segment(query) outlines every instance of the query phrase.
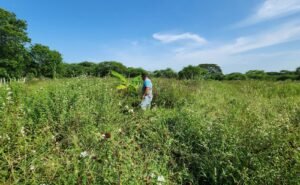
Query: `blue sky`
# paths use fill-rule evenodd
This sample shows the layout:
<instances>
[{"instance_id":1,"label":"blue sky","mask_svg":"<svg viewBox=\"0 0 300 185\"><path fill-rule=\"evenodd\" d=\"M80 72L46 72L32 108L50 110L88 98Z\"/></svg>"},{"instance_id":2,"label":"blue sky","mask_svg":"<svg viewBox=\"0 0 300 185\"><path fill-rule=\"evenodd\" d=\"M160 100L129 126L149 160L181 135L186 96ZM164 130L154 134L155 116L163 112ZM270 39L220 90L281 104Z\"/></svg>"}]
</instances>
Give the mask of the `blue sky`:
<instances>
[{"instance_id":1,"label":"blue sky","mask_svg":"<svg viewBox=\"0 0 300 185\"><path fill-rule=\"evenodd\" d=\"M75 62L88 61L99 62L107 60L119 61L128 66L141 67L152 70L170 67L178 71L184 66L205 63L215 63L220 65L225 73L236 72L243 72L253 69L260 69L268 71L278 71L283 69L292 70L300 66L300 0L108 0L0 0L0 7L4 8L17 14L18 18L25 19L28 24L28 31L33 43L41 43L61 52L65 62Z\"/></svg>"}]
</instances>

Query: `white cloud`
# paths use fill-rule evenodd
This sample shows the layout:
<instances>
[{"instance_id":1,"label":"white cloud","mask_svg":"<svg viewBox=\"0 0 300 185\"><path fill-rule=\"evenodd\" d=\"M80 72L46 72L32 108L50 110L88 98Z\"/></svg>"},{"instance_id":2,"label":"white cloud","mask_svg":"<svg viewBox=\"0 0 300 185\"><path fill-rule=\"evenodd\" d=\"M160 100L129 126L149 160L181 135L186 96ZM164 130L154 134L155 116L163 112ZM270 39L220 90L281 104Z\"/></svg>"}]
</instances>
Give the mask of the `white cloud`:
<instances>
[{"instance_id":1,"label":"white cloud","mask_svg":"<svg viewBox=\"0 0 300 185\"><path fill-rule=\"evenodd\" d=\"M275 45L300 39L300 24L292 23L290 24L286 24L274 30L271 30L267 32L261 34L249 36L247 37L241 37L236 40L235 43L227 45L228 46L223 47L223 50L227 51L230 53L239 53L256 49L270 46Z\"/></svg>"},{"instance_id":2,"label":"white cloud","mask_svg":"<svg viewBox=\"0 0 300 185\"><path fill-rule=\"evenodd\" d=\"M300 65L299 62L300 53L296 48L288 48L288 44L284 49L276 49L275 45L286 43L294 41L300 40L300 21L296 22L291 22L274 27L274 28L250 35L245 35L225 43L220 43L220 41L209 41L209 44L201 47L192 47L185 42L177 45L168 46L160 44L159 45L151 41L139 41L138 45L133 45L128 42L128 45L124 46L119 46L119 48L111 47L106 48L105 51L112 50L107 56L114 56L114 60L121 61L127 66L142 67L148 70L164 69L165 68L170 67L176 70L181 70L183 66L192 65L197 65L201 63L215 63L221 66L225 73L236 72L234 71L243 72L252 69L260 69L268 71L277 71L282 69L293 70ZM272 50L258 50L260 49L273 46Z\"/></svg>"},{"instance_id":3,"label":"white cloud","mask_svg":"<svg viewBox=\"0 0 300 185\"><path fill-rule=\"evenodd\" d=\"M157 40L162 42L163 43L170 43L180 41L192 41L198 44L200 44L202 45L207 43L206 39L205 39L198 35L193 33L190 33L186 32L188 33L176 34L169 34L157 33L153 34L153 38Z\"/></svg>"},{"instance_id":4,"label":"white cloud","mask_svg":"<svg viewBox=\"0 0 300 185\"><path fill-rule=\"evenodd\" d=\"M300 23L294 22L289 22L291 23L284 24L274 29L269 30L265 32L253 35L248 36L240 37L236 39L231 43L220 45L213 48L201 50L191 50L193 51L181 50L183 51L176 54L180 57L188 57L209 58L213 58L226 55L232 55L241 53L257 49L271 46L296 40L300 40Z\"/></svg>"},{"instance_id":5,"label":"white cloud","mask_svg":"<svg viewBox=\"0 0 300 185\"><path fill-rule=\"evenodd\" d=\"M110 53L104 54L102 53L98 56L114 56L113 60L122 61L126 66L142 67L148 70L155 70L170 67L176 70L181 70L183 66L192 65L196 65L202 63L215 63L221 66L225 73L236 72L234 71L244 72L251 69L260 69L268 71L277 71L282 69L293 70L300 65L299 61L300 53L298 50L299 46L289 48L288 42L300 40L300 20L279 25L270 29L250 35L245 35L231 40L225 43L211 41L205 46L196 43L197 47L192 46L186 42L181 42L175 45L168 45L158 44L152 41L154 40L139 41L137 45L130 41L125 45L121 45L117 47L109 46L103 50ZM281 49L274 47L275 45L287 43L286 47ZM176 42L173 39L166 39L164 36L164 43ZM260 49L273 46L272 50L258 50Z\"/></svg>"},{"instance_id":6,"label":"white cloud","mask_svg":"<svg viewBox=\"0 0 300 185\"><path fill-rule=\"evenodd\" d=\"M290 15L295 13L300 12L300 0L265 0L263 4L258 7L255 11L254 14L245 20L239 23L237 26L246 26L251 25L256 23L273 19Z\"/></svg>"}]
</instances>

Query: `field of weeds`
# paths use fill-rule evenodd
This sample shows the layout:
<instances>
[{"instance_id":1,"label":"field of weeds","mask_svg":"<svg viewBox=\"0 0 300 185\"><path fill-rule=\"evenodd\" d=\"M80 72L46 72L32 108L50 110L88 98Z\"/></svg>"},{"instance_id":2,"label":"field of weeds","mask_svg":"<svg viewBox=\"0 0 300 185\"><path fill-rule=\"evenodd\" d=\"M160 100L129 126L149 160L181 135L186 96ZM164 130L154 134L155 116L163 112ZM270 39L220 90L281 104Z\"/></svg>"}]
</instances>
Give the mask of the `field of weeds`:
<instances>
[{"instance_id":1,"label":"field of weeds","mask_svg":"<svg viewBox=\"0 0 300 185\"><path fill-rule=\"evenodd\" d=\"M155 96L151 110L144 112L138 108L139 97L127 97L116 91L116 81L112 79L84 78L75 78L47 81L38 81L27 84L14 83L0 86L0 184L103 184L245 184L299 184L300 177L300 84L296 82L271 82L253 81L233 82L201 81L184 81L160 79L153 79Z\"/></svg>"}]
</instances>

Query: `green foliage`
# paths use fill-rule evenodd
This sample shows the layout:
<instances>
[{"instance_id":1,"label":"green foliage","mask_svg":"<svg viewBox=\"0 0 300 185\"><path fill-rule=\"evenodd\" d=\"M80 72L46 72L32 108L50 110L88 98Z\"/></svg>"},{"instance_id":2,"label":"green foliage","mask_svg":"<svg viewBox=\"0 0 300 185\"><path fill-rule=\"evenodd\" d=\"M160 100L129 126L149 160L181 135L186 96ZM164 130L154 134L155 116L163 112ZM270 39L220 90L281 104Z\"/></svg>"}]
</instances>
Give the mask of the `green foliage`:
<instances>
[{"instance_id":1,"label":"green foliage","mask_svg":"<svg viewBox=\"0 0 300 185\"><path fill-rule=\"evenodd\" d=\"M246 75L245 75L241 73L231 73L226 75L225 76L225 80L246 80Z\"/></svg>"},{"instance_id":2,"label":"green foliage","mask_svg":"<svg viewBox=\"0 0 300 185\"><path fill-rule=\"evenodd\" d=\"M283 70L279 72L267 72L266 75L267 75L266 78L268 80L280 81L291 80L297 80L297 76L296 71L294 71L296 72L292 71Z\"/></svg>"},{"instance_id":3,"label":"green foliage","mask_svg":"<svg viewBox=\"0 0 300 185\"><path fill-rule=\"evenodd\" d=\"M205 79L205 77L208 73L208 71L198 66L194 66L190 65L188 66L183 68L178 74L180 79L192 79L194 80Z\"/></svg>"},{"instance_id":4,"label":"green foliage","mask_svg":"<svg viewBox=\"0 0 300 185\"><path fill-rule=\"evenodd\" d=\"M9 76L5 68L0 68L0 78L9 78Z\"/></svg>"},{"instance_id":5,"label":"green foliage","mask_svg":"<svg viewBox=\"0 0 300 185\"><path fill-rule=\"evenodd\" d=\"M177 78L178 76L178 75L175 71L170 68L168 68L164 70L157 70L153 72L154 77L161 78L159 77L164 78Z\"/></svg>"},{"instance_id":6,"label":"green foliage","mask_svg":"<svg viewBox=\"0 0 300 185\"><path fill-rule=\"evenodd\" d=\"M41 45L42 44L36 44L32 46L30 52L34 62L36 63L39 77L40 76L42 76L54 78L56 77L59 72L60 74L62 62L62 57L60 53L54 50L50 50L49 47Z\"/></svg>"},{"instance_id":7,"label":"green foliage","mask_svg":"<svg viewBox=\"0 0 300 185\"><path fill-rule=\"evenodd\" d=\"M77 77L83 75L85 75L85 71L83 67L77 64L70 64L64 63L63 66L63 75L61 76L68 77Z\"/></svg>"},{"instance_id":8,"label":"green foliage","mask_svg":"<svg viewBox=\"0 0 300 185\"><path fill-rule=\"evenodd\" d=\"M300 75L300 68L299 66L296 70L296 74L299 75Z\"/></svg>"},{"instance_id":9,"label":"green foliage","mask_svg":"<svg viewBox=\"0 0 300 185\"><path fill-rule=\"evenodd\" d=\"M153 103L155 106L167 108L180 108L183 106L193 102L195 97L194 94L197 90L196 88L197 82L187 82L183 83L178 80L175 81L170 79L158 79L155 81L154 96ZM195 87L192 86L191 83L195 83Z\"/></svg>"},{"instance_id":10,"label":"green foliage","mask_svg":"<svg viewBox=\"0 0 300 185\"><path fill-rule=\"evenodd\" d=\"M102 62L98 64L97 65L95 69L95 72L96 76L103 77L109 75L112 70L117 72L121 74L126 74L126 70L127 70L126 66L125 66L122 64L118 62L112 61L105 61L107 62Z\"/></svg>"},{"instance_id":11,"label":"green foliage","mask_svg":"<svg viewBox=\"0 0 300 185\"><path fill-rule=\"evenodd\" d=\"M208 72L205 77L206 79L221 80L223 79L223 74L221 68L216 64L199 64L198 66L203 69L207 70Z\"/></svg>"},{"instance_id":12,"label":"green foliage","mask_svg":"<svg viewBox=\"0 0 300 185\"><path fill-rule=\"evenodd\" d=\"M6 74L1 76L5 76L8 78L17 78L23 76L23 71L25 67L25 56L27 52L24 45L30 42L26 32L27 26L26 22L22 20L16 18L16 15L1 8L0 9L0 64L0 68L4 68L6 70ZM3 69L2 72L3 74Z\"/></svg>"},{"instance_id":13,"label":"green foliage","mask_svg":"<svg viewBox=\"0 0 300 185\"><path fill-rule=\"evenodd\" d=\"M147 73L146 72L144 69L140 68L137 68L129 67L128 66L126 74L129 78L139 76L143 74L143 73Z\"/></svg>"},{"instance_id":14,"label":"green foliage","mask_svg":"<svg viewBox=\"0 0 300 185\"><path fill-rule=\"evenodd\" d=\"M246 75L248 79L260 80L264 80L266 77L266 75L264 71L262 70L251 70L247 72L246 72L245 76Z\"/></svg>"},{"instance_id":15,"label":"green foliage","mask_svg":"<svg viewBox=\"0 0 300 185\"><path fill-rule=\"evenodd\" d=\"M158 179L164 179L164 184L299 184L299 143L300 85L295 82L273 82L245 81L241 82L195 81L182 81L171 79L151 79L157 88L156 103L152 110L145 112L131 109L129 100L117 94L114 88L115 79L83 78L73 78L73 79L38 81L27 84L12 83L0 86L0 155L0 184L159 184ZM116 74L120 80L125 81L122 76Z\"/></svg>"},{"instance_id":16,"label":"green foliage","mask_svg":"<svg viewBox=\"0 0 300 185\"><path fill-rule=\"evenodd\" d=\"M115 88L118 90L122 91L127 95L137 95L138 93L138 89L140 88L141 82L141 76L138 76L132 79L127 79L126 77L119 73L115 71L111 71L111 75L119 80L119 85Z\"/></svg>"},{"instance_id":17,"label":"green foliage","mask_svg":"<svg viewBox=\"0 0 300 185\"><path fill-rule=\"evenodd\" d=\"M5 59L0 59L0 63L2 74L1 76L7 78L11 78L20 77L22 72L21 73L22 68L19 62L15 60Z\"/></svg>"}]
</instances>

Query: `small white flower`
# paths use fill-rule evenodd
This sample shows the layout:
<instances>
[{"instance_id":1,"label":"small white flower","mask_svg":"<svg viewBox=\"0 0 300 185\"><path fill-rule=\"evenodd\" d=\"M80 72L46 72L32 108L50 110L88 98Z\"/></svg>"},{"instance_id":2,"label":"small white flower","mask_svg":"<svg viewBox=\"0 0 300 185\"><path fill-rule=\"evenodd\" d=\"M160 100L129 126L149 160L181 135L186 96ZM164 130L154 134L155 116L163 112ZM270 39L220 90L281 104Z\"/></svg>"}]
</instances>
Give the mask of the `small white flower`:
<instances>
[{"instance_id":1,"label":"small white flower","mask_svg":"<svg viewBox=\"0 0 300 185\"><path fill-rule=\"evenodd\" d=\"M55 141L56 139L57 138L53 135L52 134L51 139Z\"/></svg>"},{"instance_id":2,"label":"small white flower","mask_svg":"<svg viewBox=\"0 0 300 185\"><path fill-rule=\"evenodd\" d=\"M157 181L160 182L165 182L165 180L164 176L161 175L157 177Z\"/></svg>"},{"instance_id":3,"label":"small white flower","mask_svg":"<svg viewBox=\"0 0 300 185\"><path fill-rule=\"evenodd\" d=\"M206 129L209 131L213 130L212 129L210 126Z\"/></svg>"},{"instance_id":4,"label":"small white flower","mask_svg":"<svg viewBox=\"0 0 300 185\"><path fill-rule=\"evenodd\" d=\"M23 136L25 136L25 130L23 126L20 131Z\"/></svg>"},{"instance_id":5,"label":"small white flower","mask_svg":"<svg viewBox=\"0 0 300 185\"><path fill-rule=\"evenodd\" d=\"M129 109L128 112L130 113L134 113L134 110L133 109Z\"/></svg>"},{"instance_id":6,"label":"small white flower","mask_svg":"<svg viewBox=\"0 0 300 185\"><path fill-rule=\"evenodd\" d=\"M35 170L35 166L33 165L31 165L30 168L30 170L33 170L31 171Z\"/></svg>"},{"instance_id":7,"label":"small white flower","mask_svg":"<svg viewBox=\"0 0 300 185\"><path fill-rule=\"evenodd\" d=\"M104 135L103 133L101 136L102 139L105 139L106 137L105 133Z\"/></svg>"},{"instance_id":8,"label":"small white flower","mask_svg":"<svg viewBox=\"0 0 300 185\"><path fill-rule=\"evenodd\" d=\"M155 174L153 173L151 173L150 176L151 178L155 178Z\"/></svg>"},{"instance_id":9,"label":"small white flower","mask_svg":"<svg viewBox=\"0 0 300 185\"><path fill-rule=\"evenodd\" d=\"M129 106L127 105L126 104L125 109L129 109Z\"/></svg>"},{"instance_id":10,"label":"small white flower","mask_svg":"<svg viewBox=\"0 0 300 185\"><path fill-rule=\"evenodd\" d=\"M80 154L81 159L82 158L84 158L88 156L88 152L86 151L82 152Z\"/></svg>"}]
</instances>

